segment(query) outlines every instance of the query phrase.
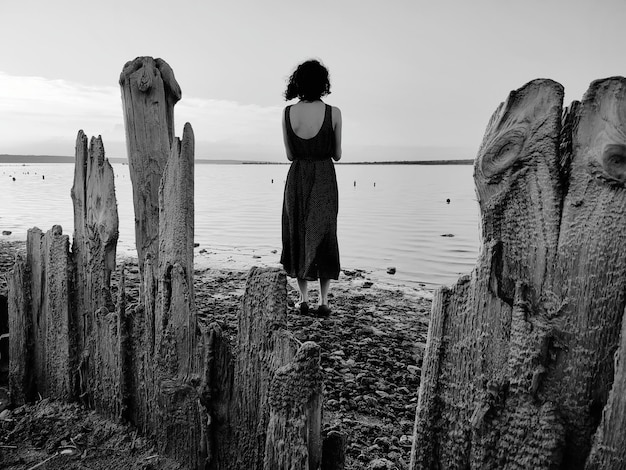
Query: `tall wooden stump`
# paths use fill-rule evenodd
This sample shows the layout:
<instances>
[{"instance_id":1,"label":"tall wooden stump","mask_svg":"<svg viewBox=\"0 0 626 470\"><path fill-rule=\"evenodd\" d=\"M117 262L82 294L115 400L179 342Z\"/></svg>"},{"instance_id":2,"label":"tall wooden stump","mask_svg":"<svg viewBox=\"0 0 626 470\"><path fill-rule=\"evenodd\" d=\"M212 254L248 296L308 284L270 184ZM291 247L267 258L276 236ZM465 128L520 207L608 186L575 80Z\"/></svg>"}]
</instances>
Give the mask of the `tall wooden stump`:
<instances>
[{"instance_id":1,"label":"tall wooden stump","mask_svg":"<svg viewBox=\"0 0 626 470\"><path fill-rule=\"evenodd\" d=\"M160 219L158 269L158 296L155 317L155 343L158 365L164 374L177 376L184 380L198 369L194 368L197 322L195 307L193 250L194 246L194 137L192 127L188 122L184 128L182 142L176 138L173 143L170 156L162 179L159 194Z\"/></svg>"},{"instance_id":2,"label":"tall wooden stump","mask_svg":"<svg viewBox=\"0 0 626 470\"><path fill-rule=\"evenodd\" d=\"M581 103L562 113L563 87L549 80L535 80L511 94L492 116L475 164L475 181L482 217L482 247L474 272L451 288L443 288L435 295L421 382L410 468L581 469L593 462L604 462L607 468L623 468L616 445L625 443L626 431L614 413L622 404L616 393L623 392L620 368L614 368L613 354L618 350L625 303L626 264L622 255L626 242L626 78L612 78L593 82Z\"/></svg>"},{"instance_id":3,"label":"tall wooden stump","mask_svg":"<svg viewBox=\"0 0 626 470\"><path fill-rule=\"evenodd\" d=\"M76 157L74 181L71 193L74 211L74 232L72 252L75 269L75 281L74 298L75 304L73 321L76 326L75 340L79 358L79 394L86 402L100 410L112 408L108 414L114 417L119 414L119 388L116 384L115 366L118 360L119 346L112 348L117 342L117 317L110 291L111 272L116 269L116 252L119 225L115 192L113 170L105 155L102 139L93 137L88 148L86 135L79 130L76 143ZM115 374L107 378L107 371Z\"/></svg>"},{"instance_id":4,"label":"tall wooden stump","mask_svg":"<svg viewBox=\"0 0 626 470\"><path fill-rule=\"evenodd\" d=\"M173 71L165 61L148 57L139 57L125 64L119 80L122 91L127 150L131 180L133 184L133 198L135 217L136 245L140 269L143 274L146 258L151 257L154 265L158 265L159 203L158 194L161 180L174 138L174 104L181 99L181 90L174 77Z\"/></svg>"},{"instance_id":5,"label":"tall wooden stump","mask_svg":"<svg viewBox=\"0 0 626 470\"><path fill-rule=\"evenodd\" d=\"M203 468L204 463L201 449L206 446L201 423L206 417L199 406L200 378L203 372L202 353L197 350L199 331L195 304L193 251L194 237L194 134L188 122L184 127L182 140L174 139L169 157L161 182L159 194L159 248L157 277L158 287L154 323L154 353L153 360L155 401L157 405L155 427L157 437L169 454L193 468Z\"/></svg>"}]
</instances>

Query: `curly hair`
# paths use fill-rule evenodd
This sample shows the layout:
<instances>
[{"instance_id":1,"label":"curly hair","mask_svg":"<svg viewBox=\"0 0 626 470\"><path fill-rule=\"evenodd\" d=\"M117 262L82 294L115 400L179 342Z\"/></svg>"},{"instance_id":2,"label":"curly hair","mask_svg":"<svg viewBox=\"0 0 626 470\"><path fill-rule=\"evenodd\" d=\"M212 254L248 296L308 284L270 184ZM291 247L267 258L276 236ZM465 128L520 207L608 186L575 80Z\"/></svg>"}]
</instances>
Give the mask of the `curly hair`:
<instances>
[{"instance_id":1,"label":"curly hair","mask_svg":"<svg viewBox=\"0 0 626 470\"><path fill-rule=\"evenodd\" d=\"M330 94L330 87L329 74L326 67L316 60L308 60L298 66L289 79L284 96L286 101L296 98L308 101L314 101L319 99L323 96Z\"/></svg>"}]
</instances>

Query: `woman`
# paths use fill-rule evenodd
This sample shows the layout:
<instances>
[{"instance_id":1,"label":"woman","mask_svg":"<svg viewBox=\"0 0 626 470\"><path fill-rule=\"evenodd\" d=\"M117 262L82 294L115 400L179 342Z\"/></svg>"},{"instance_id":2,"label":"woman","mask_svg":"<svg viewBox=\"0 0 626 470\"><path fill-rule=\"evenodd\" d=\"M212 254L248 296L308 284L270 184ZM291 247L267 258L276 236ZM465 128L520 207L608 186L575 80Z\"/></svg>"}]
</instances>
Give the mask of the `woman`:
<instances>
[{"instance_id":1,"label":"woman","mask_svg":"<svg viewBox=\"0 0 626 470\"><path fill-rule=\"evenodd\" d=\"M341 157L341 136L342 122L340 110L324 103L320 98L331 93L328 71L318 60L310 60L300 64L290 78L284 96L287 101L298 97L298 103L286 107L283 116L283 135L287 157L292 163L288 172L284 195L282 222L282 235L283 247L281 262L288 275L296 278L301 295L300 310L304 315L309 312L308 281L320 280L320 295L317 315L326 316L331 313L328 303L328 293L331 279L338 279L340 268L337 234L338 192L333 160L338 161Z\"/></svg>"}]
</instances>

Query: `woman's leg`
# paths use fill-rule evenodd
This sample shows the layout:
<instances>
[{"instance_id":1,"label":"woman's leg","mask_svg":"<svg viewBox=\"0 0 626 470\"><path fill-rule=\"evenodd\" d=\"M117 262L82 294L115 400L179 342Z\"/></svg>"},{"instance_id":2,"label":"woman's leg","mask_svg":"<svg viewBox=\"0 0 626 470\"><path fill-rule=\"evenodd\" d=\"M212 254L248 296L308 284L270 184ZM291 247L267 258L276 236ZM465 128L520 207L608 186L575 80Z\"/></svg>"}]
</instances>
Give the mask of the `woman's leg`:
<instances>
[{"instance_id":1,"label":"woman's leg","mask_svg":"<svg viewBox=\"0 0 626 470\"><path fill-rule=\"evenodd\" d=\"M308 284L307 280L303 279L297 278L297 281L299 289L301 294L301 298L300 301L308 303L309 299L308 298Z\"/></svg>"},{"instance_id":2,"label":"woman's leg","mask_svg":"<svg viewBox=\"0 0 626 470\"><path fill-rule=\"evenodd\" d=\"M320 278L320 296L319 305L328 305L328 293L331 279L327 278Z\"/></svg>"}]
</instances>

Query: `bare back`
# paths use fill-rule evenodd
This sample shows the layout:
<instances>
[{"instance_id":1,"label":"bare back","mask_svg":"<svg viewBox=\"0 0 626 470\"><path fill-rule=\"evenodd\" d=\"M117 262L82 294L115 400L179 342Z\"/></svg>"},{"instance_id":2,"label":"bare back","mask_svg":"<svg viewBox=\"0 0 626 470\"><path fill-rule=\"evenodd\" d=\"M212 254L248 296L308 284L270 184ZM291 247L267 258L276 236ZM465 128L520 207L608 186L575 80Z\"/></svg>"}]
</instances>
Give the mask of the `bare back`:
<instances>
[{"instance_id":1,"label":"bare back","mask_svg":"<svg viewBox=\"0 0 626 470\"><path fill-rule=\"evenodd\" d=\"M292 106L290 110L290 119L293 130L299 138L308 139L315 137L319 132L323 124L325 112L325 104L321 101L315 101L313 102L300 102Z\"/></svg>"},{"instance_id":2,"label":"bare back","mask_svg":"<svg viewBox=\"0 0 626 470\"><path fill-rule=\"evenodd\" d=\"M302 139L311 139L317 136L323 125L324 121L326 104L320 100L310 102L301 101L296 104L289 107L289 119L292 129L296 136ZM341 157L341 147L342 121L341 112L338 107L331 106L331 118L332 128L335 135L335 149L333 159L337 162ZM283 133L289 161L294 158L290 153L287 142L287 133L285 120L283 120Z\"/></svg>"}]
</instances>

